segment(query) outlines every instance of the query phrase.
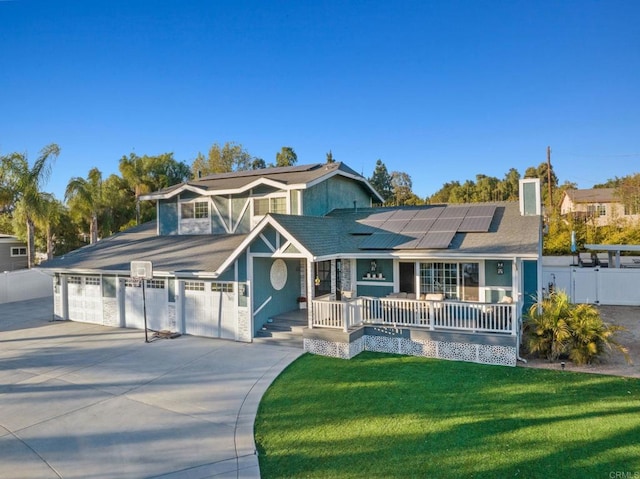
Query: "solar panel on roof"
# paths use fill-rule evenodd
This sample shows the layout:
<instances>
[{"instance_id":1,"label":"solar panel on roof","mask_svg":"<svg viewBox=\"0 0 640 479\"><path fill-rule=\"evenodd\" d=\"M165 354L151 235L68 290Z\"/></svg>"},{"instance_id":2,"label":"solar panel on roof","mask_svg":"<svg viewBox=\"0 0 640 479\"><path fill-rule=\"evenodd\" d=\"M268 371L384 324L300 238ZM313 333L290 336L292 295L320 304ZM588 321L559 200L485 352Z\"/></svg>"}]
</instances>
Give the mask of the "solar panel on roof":
<instances>
[{"instance_id":1,"label":"solar panel on roof","mask_svg":"<svg viewBox=\"0 0 640 479\"><path fill-rule=\"evenodd\" d=\"M403 233L409 233L414 232L425 233L430 230L430 229L437 219L431 218L429 219L414 219L407 224L401 231Z\"/></svg>"},{"instance_id":2,"label":"solar panel on roof","mask_svg":"<svg viewBox=\"0 0 640 479\"><path fill-rule=\"evenodd\" d=\"M394 247L395 250L402 249L415 249L419 242L422 237L413 237L410 235L399 235L400 238L405 238L404 241L399 241Z\"/></svg>"},{"instance_id":3,"label":"solar panel on roof","mask_svg":"<svg viewBox=\"0 0 640 479\"><path fill-rule=\"evenodd\" d=\"M462 222L458 229L459 232L487 232L491 224L493 218L488 216L479 216L473 217L466 217Z\"/></svg>"},{"instance_id":4,"label":"solar panel on roof","mask_svg":"<svg viewBox=\"0 0 640 479\"><path fill-rule=\"evenodd\" d=\"M403 238L398 239L398 235L394 233L375 233L371 235L363 239L363 240L360 244L360 248L365 249L389 249L393 247L393 245L399 243Z\"/></svg>"},{"instance_id":5,"label":"solar panel on roof","mask_svg":"<svg viewBox=\"0 0 640 479\"><path fill-rule=\"evenodd\" d=\"M448 218L444 218L440 217L435 221L433 225L430 229L430 231L435 232L453 232L455 233L462 222L463 218L462 217Z\"/></svg>"},{"instance_id":6,"label":"solar panel on roof","mask_svg":"<svg viewBox=\"0 0 640 479\"><path fill-rule=\"evenodd\" d=\"M409 223L410 219L403 219L399 220L391 219L383 223L381 227L383 230L394 233L398 233Z\"/></svg>"},{"instance_id":7,"label":"solar panel on roof","mask_svg":"<svg viewBox=\"0 0 640 479\"><path fill-rule=\"evenodd\" d=\"M469 208L470 207L466 206L447 206L439 217L442 218L464 218Z\"/></svg>"},{"instance_id":8,"label":"solar panel on roof","mask_svg":"<svg viewBox=\"0 0 640 479\"><path fill-rule=\"evenodd\" d=\"M488 216L493 217L496 209L496 205L470 205L469 211L467 213L467 217L471 216L475 217L480 216Z\"/></svg>"},{"instance_id":9,"label":"solar panel on roof","mask_svg":"<svg viewBox=\"0 0 640 479\"><path fill-rule=\"evenodd\" d=\"M406 209L404 210L398 210L392 215L391 219L396 220L410 219L416 216L418 210L414 209Z\"/></svg>"},{"instance_id":10,"label":"solar panel on roof","mask_svg":"<svg viewBox=\"0 0 640 479\"><path fill-rule=\"evenodd\" d=\"M456 233L455 231L449 231L445 232L430 232L424 235L424 236L418 243L414 249L444 249L448 248L450 244Z\"/></svg>"},{"instance_id":11,"label":"solar panel on roof","mask_svg":"<svg viewBox=\"0 0 640 479\"><path fill-rule=\"evenodd\" d=\"M414 218L417 219L423 219L432 218L434 219L440 216L441 213L445 210L445 206L437 206L433 207L430 207L426 209L422 209L417 212Z\"/></svg>"},{"instance_id":12,"label":"solar panel on roof","mask_svg":"<svg viewBox=\"0 0 640 479\"><path fill-rule=\"evenodd\" d=\"M375 232L378 230L374 226L366 224L356 222L351 228L350 233L353 234L370 234Z\"/></svg>"}]
</instances>

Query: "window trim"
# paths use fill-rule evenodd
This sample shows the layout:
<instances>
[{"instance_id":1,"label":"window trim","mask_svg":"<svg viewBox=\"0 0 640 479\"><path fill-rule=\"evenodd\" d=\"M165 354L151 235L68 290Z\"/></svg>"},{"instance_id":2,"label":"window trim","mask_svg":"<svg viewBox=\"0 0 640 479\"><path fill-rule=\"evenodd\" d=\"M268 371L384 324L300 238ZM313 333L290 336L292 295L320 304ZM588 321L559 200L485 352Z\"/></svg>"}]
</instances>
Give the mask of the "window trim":
<instances>
[{"instance_id":1,"label":"window trim","mask_svg":"<svg viewBox=\"0 0 640 479\"><path fill-rule=\"evenodd\" d=\"M10 256L13 257L26 257L27 255L27 248L22 246L12 246L11 249ZM24 253L21 252L24 251Z\"/></svg>"},{"instance_id":2,"label":"window trim","mask_svg":"<svg viewBox=\"0 0 640 479\"><path fill-rule=\"evenodd\" d=\"M192 221L209 220L211 212L210 203L208 200L204 200L200 198L195 198L197 199L183 200L179 201L179 217L181 221ZM192 217L187 216L186 218L183 214L183 206L192 206L193 210ZM206 214L203 216L197 216L197 214L203 214L203 211L198 212L198 206L203 206L201 205L206 205Z\"/></svg>"},{"instance_id":3,"label":"window trim","mask_svg":"<svg viewBox=\"0 0 640 479\"><path fill-rule=\"evenodd\" d=\"M265 216L270 213L290 214L290 204L289 195L285 192L279 192L261 196L257 196L251 197L251 214L254 224L256 223ZM256 214L256 201L267 200L269 201L268 209L267 213L259 215L260 214ZM275 210L273 202L280 199L284 199L284 211L273 211Z\"/></svg>"}]
</instances>

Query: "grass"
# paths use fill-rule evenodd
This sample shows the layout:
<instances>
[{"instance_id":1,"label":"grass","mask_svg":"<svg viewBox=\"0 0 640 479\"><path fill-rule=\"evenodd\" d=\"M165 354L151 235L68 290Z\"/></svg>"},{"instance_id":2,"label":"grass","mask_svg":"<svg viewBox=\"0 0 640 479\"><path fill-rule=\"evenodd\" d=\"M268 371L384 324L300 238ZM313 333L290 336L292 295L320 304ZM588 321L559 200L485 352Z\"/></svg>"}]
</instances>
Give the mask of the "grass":
<instances>
[{"instance_id":1,"label":"grass","mask_svg":"<svg viewBox=\"0 0 640 479\"><path fill-rule=\"evenodd\" d=\"M634 477L640 474L640 380L562 371L502 367L364 352L349 361L306 354L298 359L277 378L263 397L255 423L255 437L258 448L261 474L264 479L285 477L326 478L462 477L467 478L585 478ZM630 472L631 476L613 475Z\"/></svg>"}]
</instances>

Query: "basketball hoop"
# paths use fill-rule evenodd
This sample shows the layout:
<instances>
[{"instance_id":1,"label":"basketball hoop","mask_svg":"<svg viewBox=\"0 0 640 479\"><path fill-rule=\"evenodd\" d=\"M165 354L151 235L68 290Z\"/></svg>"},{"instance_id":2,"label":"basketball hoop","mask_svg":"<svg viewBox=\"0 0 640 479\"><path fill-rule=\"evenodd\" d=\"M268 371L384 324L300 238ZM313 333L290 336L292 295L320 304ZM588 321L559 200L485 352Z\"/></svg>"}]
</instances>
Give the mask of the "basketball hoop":
<instances>
[{"instance_id":1,"label":"basketball hoop","mask_svg":"<svg viewBox=\"0 0 640 479\"><path fill-rule=\"evenodd\" d=\"M151 261L132 261L130 265L130 272L131 284L139 287L142 282L143 309L145 332L145 342L148 343L148 334L146 310L145 280L151 280L153 277L153 269Z\"/></svg>"}]
</instances>

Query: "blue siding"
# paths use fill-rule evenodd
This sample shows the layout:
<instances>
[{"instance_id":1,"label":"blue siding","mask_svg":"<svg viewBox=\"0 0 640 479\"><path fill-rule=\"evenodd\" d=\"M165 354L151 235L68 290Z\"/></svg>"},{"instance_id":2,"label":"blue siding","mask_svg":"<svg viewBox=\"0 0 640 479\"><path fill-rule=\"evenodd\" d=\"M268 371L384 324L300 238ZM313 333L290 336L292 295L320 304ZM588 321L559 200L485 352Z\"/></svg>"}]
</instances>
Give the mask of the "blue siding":
<instances>
[{"instance_id":1,"label":"blue siding","mask_svg":"<svg viewBox=\"0 0 640 479\"><path fill-rule=\"evenodd\" d=\"M246 233L250 232L251 228L251 207L249 206L245 211L243 216L240 216L246 203L248 199L248 195L243 197L234 197L232 201L233 221L233 226L237 228L235 232L239 234L242 233Z\"/></svg>"},{"instance_id":2,"label":"blue siding","mask_svg":"<svg viewBox=\"0 0 640 479\"><path fill-rule=\"evenodd\" d=\"M523 299L524 301L523 312L528 311L530 307L538 301L537 293L538 287L538 278L537 261L533 260L526 261L523 261L523 280L524 284L523 289Z\"/></svg>"},{"instance_id":3,"label":"blue siding","mask_svg":"<svg viewBox=\"0 0 640 479\"><path fill-rule=\"evenodd\" d=\"M339 176L335 176L327 180L303 191L303 215L312 216L322 216L334 209L343 208L353 208L355 200L358 207L370 207L370 197L368 192L355 181Z\"/></svg>"},{"instance_id":4,"label":"blue siding","mask_svg":"<svg viewBox=\"0 0 640 479\"><path fill-rule=\"evenodd\" d=\"M159 215L158 213L159 221L159 235L169 235L178 234L178 218L177 199L166 201L158 201Z\"/></svg>"},{"instance_id":5,"label":"blue siding","mask_svg":"<svg viewBox=\"0 0 640 479\"><path fill-rule=\"evenodd\" d=\"M502 287L512 287L513 283L512 266L512 260L485 260L485 286ZM498 274L498 264L500 261L503 265L503 274Z\"/></svg>"},{"instance_id":6,"label":"blue siding","mask_svg":"<svg viewBox=\"0 0 640 479\"><path fill-rule=\"evenodd\" d=\"M254 258L253 297L253 304L255 309L259 308L268 298L272 298L268 303L254 318L254 323L255 331L259 330L269 318L282 313L293 310L298 308L297 301L300 291L300 280L299 273L296 269L300 263L298 259L284 260L287 267L287 280L285 286L282 290L276 291L271 285L270 276L271 266L275 260L271 258Z\"/></svg>"}]
</instances>

